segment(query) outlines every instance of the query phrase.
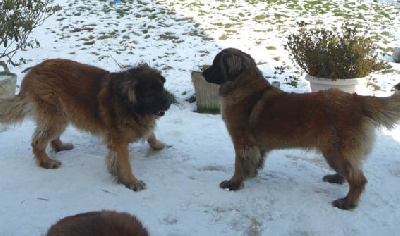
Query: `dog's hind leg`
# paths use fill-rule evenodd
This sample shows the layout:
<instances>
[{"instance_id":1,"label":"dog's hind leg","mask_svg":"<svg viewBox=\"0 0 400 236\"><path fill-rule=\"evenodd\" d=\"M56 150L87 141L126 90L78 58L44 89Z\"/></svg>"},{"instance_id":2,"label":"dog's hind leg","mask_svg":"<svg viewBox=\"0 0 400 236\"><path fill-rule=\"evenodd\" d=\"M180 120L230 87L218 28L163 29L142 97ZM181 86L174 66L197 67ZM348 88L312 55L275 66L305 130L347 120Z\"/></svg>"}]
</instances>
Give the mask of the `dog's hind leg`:
<instances>
[{"instance_id":1,"label":"dog's hind leg","mask_svg":"<svg viewBox=\"0 0 400 236\"><path fill-rule=\"evenodd\" d=\"M66 117L60 114L57 118L57 121L55 122L53 121L52 123L58 132L57 131L57 136L53 139L51 140L50 145L53 151L57 153L58 152L67 150L71 150L75 147L70 143L63 143L60 139L60 135L64 132L66 128L69 124L69 122Z\"/></svg>"},{"instance_id":2,"label":"dog's hind leg","mask_svg":"<svg viewBox=\"0 0 400 236\"><path fill-rule=\"evenodd\" d=\"M262 169L264 166L265 161L266 157L266 156L268 152L264 150L260 150L260 157L256 156L256 161L258 158L258 163L256 163L255 169L251 172L250 172L248 176L249 178L253 178L257 176L258 174L258 170Z\"/></svg>"},{"instance_id":3,"label":"dog's hind leg","mask_svg":"<svg viewBox=\"0 0 400 236\"><path fill-rule=\"evenodd\" d=\"M351 209L357 207L361 194L364 190L367 180L364 175L360 167L359 158L346 156L346 152L343 151L339 152L338 151L332 152L323 152L323 154L328 163L337 173L337 174L325 176L324 179L329 182L340 182L346 180L349 184L349 191L347 195L343 198L338 199L332 202L332 205L338 208L343 209Z\"/></svg>"},{"instance_id":4,"label":"dog's hind leg","mask_svg":"<svg viewBox=\"0 0 400 236\"><path fill-rule=\"evenodd\" d=\"M58 131L52 127L44 123L42 123L37 126L33 135L32 142L32 146L35 160L38 165L44 168L49 169L53 169L58 168L61 164L61 162L57 160L52 159L48 156L46 152L46 148L49 142L54 138L58 136L59 131Z\"/></svg>"},{"instance_id":5,"label":"dog's hind leg","mask_svg":"<svg viewBox=\"0 0 400 236\"><path fill-rule=\"evenodd\" d=\"M62 144L62 143L59 137L64 131L68 124L68 120L60 109L58 104L48 103L39 100L35 102L35 118L37 126L34 132L32 139L32 146L35 160L38 165L47 169L53 169L57 168L61 165L60 161L52 159L47 155L46 150L47 145L50 143L53 150L58 151L63 148L67 148L70 146Z\"/></svg>"},{"instance_id":6,"label":"dog's hind leg","mask_svg":"<svg viewBox=\"0 0 400 236\"><path fill-rule=\"evenodd\" d=\"M357 168L353 168L353 167L349 165L350 166L344 167L348 170L344 170L344 176L347 181L348 181L349 185L349 191L347 195L343 198L333 201L332 205L341 209L350 209L355 208L358 204L361 195L365 188L367 181L361 169Z\"/></svg>"}]
</instances>

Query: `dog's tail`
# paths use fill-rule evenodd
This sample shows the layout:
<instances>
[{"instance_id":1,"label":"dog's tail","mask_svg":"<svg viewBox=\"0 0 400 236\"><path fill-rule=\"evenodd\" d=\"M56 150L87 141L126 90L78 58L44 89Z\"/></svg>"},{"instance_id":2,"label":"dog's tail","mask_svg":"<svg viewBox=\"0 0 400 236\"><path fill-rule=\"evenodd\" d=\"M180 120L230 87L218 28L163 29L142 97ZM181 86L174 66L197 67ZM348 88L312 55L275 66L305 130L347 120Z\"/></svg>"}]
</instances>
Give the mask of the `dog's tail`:
<instances>
[{"instance_id":1,"label":"dog's tail","mask_svg":"<svg viewBox=\"0 0 400 236\"><path fill-rule=\"evenodd\" d=\"M388 97L368 97L365 104L366 104L365 108L367 111L369 117L375 122L376 126L383 126L390 129L394 127L396 123L400 121L400 83L394 86L396 90L394 94Z\"/></svg>"},{"instance_id":2,"label":"dog's tail","mask_svg":"<svg viewBox=\"0 0 400 236\"><path fill-rule=\"evenodd\" d=\"M0 98L0 123L7 124L13 124L15 123L22 122L24 119L30 112L28 104L28 101L26 97L22 95L16 95L16 96L9 98Z\"/></svg>"}]
</instances>

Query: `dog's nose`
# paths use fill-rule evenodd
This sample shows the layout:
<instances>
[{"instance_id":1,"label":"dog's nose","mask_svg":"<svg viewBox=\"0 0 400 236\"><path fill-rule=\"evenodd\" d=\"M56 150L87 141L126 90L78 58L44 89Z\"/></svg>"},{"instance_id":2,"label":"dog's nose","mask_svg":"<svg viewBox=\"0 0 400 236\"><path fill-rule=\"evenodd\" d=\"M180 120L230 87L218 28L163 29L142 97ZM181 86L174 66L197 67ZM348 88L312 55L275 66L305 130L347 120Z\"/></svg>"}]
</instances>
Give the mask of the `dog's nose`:
<instances>
[{"instance_id":1,"label":"dog's nose","mask_svg":"<svg viewBox=\"0 0 400 236\"><path fill-rule=\"evenodd\" d=\"M164 100L164 106L165 110L168 110L170 108L171 104L171 103L167 97L165 97Z\"/></svg>"}]
</instances>

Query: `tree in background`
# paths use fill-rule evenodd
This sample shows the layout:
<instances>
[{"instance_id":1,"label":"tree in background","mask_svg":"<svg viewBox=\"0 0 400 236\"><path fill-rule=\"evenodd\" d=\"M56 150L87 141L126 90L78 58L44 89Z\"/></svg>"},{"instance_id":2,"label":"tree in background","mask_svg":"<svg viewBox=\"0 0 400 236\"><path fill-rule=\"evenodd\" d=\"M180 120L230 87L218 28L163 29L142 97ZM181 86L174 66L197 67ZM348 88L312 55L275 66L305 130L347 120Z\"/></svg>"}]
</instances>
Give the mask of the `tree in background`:
<instances>
[{"instance_id":1,"label":"tree in background","mask_svg":"<svg viewBox=\"0 0 400 236\"><path fill-rule=\"evenodd\" d=\"M35 39L29 39L29 36L34 28L42 24L50 16L61 9L60 5L49 6L54 0L0 0L0 63L4 64L8 63L14 65L25 63L25 59L21 58L14 60L13 58L17 51L35 47L40 45L39 41Z\"/></svg>"}]
</instances>

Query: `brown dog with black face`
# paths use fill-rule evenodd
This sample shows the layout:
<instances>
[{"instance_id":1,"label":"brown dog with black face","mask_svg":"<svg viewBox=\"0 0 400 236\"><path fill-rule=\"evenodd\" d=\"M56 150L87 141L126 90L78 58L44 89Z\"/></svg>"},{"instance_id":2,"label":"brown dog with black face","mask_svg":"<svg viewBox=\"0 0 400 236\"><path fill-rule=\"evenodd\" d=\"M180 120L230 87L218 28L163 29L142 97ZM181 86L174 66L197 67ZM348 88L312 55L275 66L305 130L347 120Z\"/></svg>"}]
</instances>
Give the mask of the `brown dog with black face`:
<instances>
[{"instance_id":1,"label":"brown dog with black face","mask_svg":"<svg viewBox=\"0 0 400 236\"><path fill-rule=\"evenodd\" d=\"M227 128L232 139L235 151L235 169L232 179L221 182L220 187L235 190L242 188L245 178L256 176L258 169L262 168L265 160L265 154L272 150L292 148L313 149L321 152L327 162L337 173L325 176L323 180L332 183L342 183L346 180L349 184L349 191L346 197L334 201L333 205L341 209L351 209L358 205L360 196L363 191L367 181L361 168L362 162L371 151L375 135L375 127L383 126L391 129L400 118L400 92L396 92L392 96L383 98L346 93L335 89L304 94L288 93L272 86L265 80L251 56L237 49L227 48L217 54L211 66L202 73L206 81L220 85L221 107L221 112Z\"/></svg>"},{"instance_id":2,"label":"brown dog with black face","mask_svg":"<svg viewBox=\"0 0 400 236\"><path fill-rule=\"evenodd\" d=\"M157 139L153 132L158 118L164 115L170 104L163 92L163 86L166 80L158 71L144 64L132 68L125 71L114 73L92 66L65 59L49 59L32 68L22 81L20 93L12 98L0 99L0 123L10 124L23 121L25 117L30 116L36 121L36 127L32 140L32 146L35 159L38 165L50 169L58 168L62 162L50 158L46 153L45 149L49 143L55 152L72 149L74 145L61 142L60 136L68 125L71 124L80 129L102 137L107 145L109 152L106 159L109 172L115 176L118 182L133 190L138 191L145 188L145 183L135 178L132 172L129 157L128 144L146 138L153 149L162 149L165 145Z\"/></svg>"},{"instance_id":3,"label":"brown dog with black face","mask_svg":"<svg viewBox=\"0 0 400 236\"><path fill-rule=\"evenodd\" d=\"M83 213L71 216L65 217L49 228L46 236L148 236L149 234L147 230L135 216L125 213L103 210L103 211Z\"/></svg>"}]
</instances>

